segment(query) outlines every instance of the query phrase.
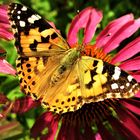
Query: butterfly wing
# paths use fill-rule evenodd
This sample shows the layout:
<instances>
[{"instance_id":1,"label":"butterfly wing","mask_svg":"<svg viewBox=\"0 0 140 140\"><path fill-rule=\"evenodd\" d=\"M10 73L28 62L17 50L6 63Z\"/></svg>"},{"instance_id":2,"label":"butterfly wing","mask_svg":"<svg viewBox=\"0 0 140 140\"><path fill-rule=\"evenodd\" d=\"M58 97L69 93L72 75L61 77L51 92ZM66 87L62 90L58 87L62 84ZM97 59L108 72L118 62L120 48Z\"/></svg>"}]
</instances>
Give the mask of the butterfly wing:
<instances>
[{"instance_id":1,"label":"butterfly wing","mask_svg":"<svg viewBox=\"0 0 140 140\"><path fill-rule=\"evenodd\" d=\"M140 86L139 85L134 78L125 72L123 71L118 67L110 64L99 59L94 58L86 56L82 56L82 58L77 61L65 74L63 78L54 86L52 87L45 84L47 83L51 83L51 78L52 74L46 75L42 73L39 74L38 82L41 83L38 87L33 88L33 92L42 93L42 104L46 107L50 109L50 111L54 111L58 113L63 113L71 111L74 111L80 108L86 103L96 102L111 98L127 98L131 97L140 90ZM43 72L47 74L46 70Z\"/></svg>"},{"instance_id":2,"label":"butterfly wing","mask_svg":"<svg viewBox=\"0 0 140 140\"><path fill-rule=\"evenodd\" d=\"M9 9L8 13L12 28L14 32L15 40L15 45L17 49L19 55L17 61L16 60L17 68L17 72L20 79L20 84L21 88L26 94L30 94L30 88L34 86L30 86L29 88L28 84L35 80L32 79L36 79L37 75L45 69L46 69L46 67L52 71L53 71L53 68L58 66L61 58L62 58L65 53L69 48L68 44L67 43L55 29L45 20L40 16L30 9L20 4L15 3L11 3L8 9ZM49 66L47 65L48 59L54 61L50 64L49 62Z\"/></svg>"},{"instance_id":3,"label":"butterfly wing","mask_svg":"<svg viewBox=\"0 0 140 140\"><path fill-rule=\"evenodd\" d=\"M69 47L65 40L43 19L38 15L31 10L24 6L19 4L11 4L9 7L9 12L11 23L15 33L16 42L15 42L19 55L17 62L17 68L18 74L20 78L21 86L25 93L29 94L37 99L41 99L43 105L52 111L59 113L63 113L76 110L86 103L95 102L101 101L108 98L127 98L133 96L140 88L137 82L130 75L123 71L118 67L102 61L102 60L86 56L83 56L80 58L70 67L64 72L61 73L58 71L61 66L60 61L67 55ZM54 84L52 79L54 75L56 80L59 80Z\"/></svg>"},{"instance_id":4,"label":"butterfly wing","mask_svg":"<svg viewBox=\"0 0 140 140\"><path fill-rule=\"evenodd\" d=\"M49 56L57 53L58 54L63 52L70 48L69 47L67 43L55 29L45 20L40 16L30 9L20 4L15 3L11 3L9 6L9 9L8 14L10 18L11 23L14 33L15 39L16 37L15 45L17 48L19 54L23 56Z\"/></svg>"},{"instance_id":5,"label":"butterfly wing","mask_svg":"<svg viewBox=\"0 0 140 140\"><path fill-rule=\"evenodd\" d=\"M116 66L110 64L99 59L94 58L86 56L83 56L81 60L80 62L79 60L79 68L81 88L82 89L81 92L82 96L87 103L92 102L96 102L101 101L108 98L127 98L131 97L140 90L140 86L134 78L130 75Z\"/></svg>"}]
</instances>

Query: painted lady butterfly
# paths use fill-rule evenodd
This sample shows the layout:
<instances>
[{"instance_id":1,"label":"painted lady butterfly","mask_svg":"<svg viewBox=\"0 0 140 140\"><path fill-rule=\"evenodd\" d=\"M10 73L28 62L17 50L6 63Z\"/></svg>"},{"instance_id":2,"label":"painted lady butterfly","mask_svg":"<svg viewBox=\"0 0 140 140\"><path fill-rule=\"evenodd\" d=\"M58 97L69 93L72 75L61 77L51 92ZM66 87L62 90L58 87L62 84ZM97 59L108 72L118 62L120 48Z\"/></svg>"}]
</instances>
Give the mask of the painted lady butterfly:
<instances>
[{"instance_id":1,"label":"painted lady butterfly","mask_svg":"<svg viewBox=\"0 0 140 140\"><path fill-rule=\"evenodd\" d=\"M63 113L76 110L82 107L86 103L96 102L104 100L108 98L128 98L133 96L140 89L139 85L134 78L122 70L118 67L110 64L100 59L88 56L82 56L82 49L80 46L76 48L71 48L68 44L58 32L45 20L40 16L30 9L25 6L15 3L9 4L9 18L14 32L15 40L15 45L18 52L17 65L16 65L18 74L20 81L21 88L26 94L30 95L35 99L40 99L43 106L51 111L58 113Z\"/></svg>"}]
</instances>

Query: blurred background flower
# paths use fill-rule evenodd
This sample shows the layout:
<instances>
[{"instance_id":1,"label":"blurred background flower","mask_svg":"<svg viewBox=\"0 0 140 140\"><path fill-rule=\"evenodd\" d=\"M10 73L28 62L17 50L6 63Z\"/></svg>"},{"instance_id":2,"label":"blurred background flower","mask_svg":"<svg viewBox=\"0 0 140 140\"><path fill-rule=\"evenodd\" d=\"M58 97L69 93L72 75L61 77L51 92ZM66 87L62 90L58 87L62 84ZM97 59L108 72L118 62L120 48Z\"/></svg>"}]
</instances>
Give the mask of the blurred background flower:
<instances>
[{"instance_id":1,"label":"blurred background flower","mask_svg":"<svg viewBox=\"0 0 140 140\"><path fill-rule=\"evenodd\" d=\"M10 129L13 132L18 127L20 131L15 133L15 135L6 135L7 133L2 137L7 138L26 138L30 139L30 128L32 137L50 140L56 139L61 140L93 139L97 140L120 139L140 139L139 133L140 129L140 122L139 118L140 112L139 106L140 102L139 98L140 94L138 93L135 98L122 100L114 99L106 100L102 102L86 104L79 110L61 115L57 115L42 109L39 104L39 101L34 101L29 97L24 97L19 88L18 78L13 76L7 75L8 74L15 75L15 71L11 65L15 66L16 53L11 42L7 42L2 39L11 40L13 39L13 35L9 29L9 24L6 12L6 7L0 7L2 20L0 20L0 23L4 24L4 32L1 32L1 46L5 49L1 49L2 55L7 51L7 61L11 64L5 63L5 57L1 56L5 64L1 63L0 72L7 73L0 75L0 85L1 99L0 103L5 105L1 113L1 118L3 114L7 115L7 111L13 112L4 118L4 122L8 120L9 125L0 123L2 132L9 132ZM138 37L139 33L138 31L140 23L140 19L139 18L135 20L132 14L121 15L132 12L139 16L138 10L136 10L138 2L129 2L127 7L124 1L116 4L103 2L102 5L99 1L95 2L90 2L84 3L84 1L72 2L61 1L54 4L50 1L43 1L39 0L34 3L31 0L27 2L21 1L25 4L35 9L40 13L55 23L55 24L64 36L67 34L64 31L68 32L67 36L67 40L72 47L79 42L83 42L85 44L87 55L96 56L117 65L134 76L139 83L140 79L140 69L139 64L140 60L139 53L140 50L139 43L140 38ZM95 46L103 49L104 53L93 54ZM73 19L75 8L80 10L84 9ZM104 18L102 21L102 11L90 7L83 9L87 6L93 6L103 10ZM120 16L122 17L115 19L108 24L107 23L112 19ZM72 18L73 20L69 27L69 23ZM16 121L16 124L12 122L10 121ZM114 11L110 10L114 7ZM11 55L11 48L13 51ZM128 40L127 38L131 36Z\"/></svg>"}]
</instances>

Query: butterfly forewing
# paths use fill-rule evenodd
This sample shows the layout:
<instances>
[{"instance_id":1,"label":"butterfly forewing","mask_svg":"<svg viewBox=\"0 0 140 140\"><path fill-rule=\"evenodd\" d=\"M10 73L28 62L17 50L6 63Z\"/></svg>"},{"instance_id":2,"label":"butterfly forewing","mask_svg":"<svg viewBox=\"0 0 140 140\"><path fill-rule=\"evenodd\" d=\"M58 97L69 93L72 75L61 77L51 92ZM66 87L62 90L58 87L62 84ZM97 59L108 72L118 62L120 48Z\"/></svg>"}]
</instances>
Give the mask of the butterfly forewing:
<instances>
[{"instance_id":1,"label":"butterfly forewing","mask_svg":"<svg viewBox=\"0 0 140 140\"><path fill-rule=\"evenodd\" d=\"M24 56L41 56L52 55L58 53L58 54L67 50L69 47L65 40L62 38L50 24L40 16L30 9L20 4L14 3L13 3L9 5L9 10L8 15L9 13L11 23L14 33L16 40L15 44L17 48L19 54L23 55Z\"/></svg>"},{"instance_id":2,"label":"butterfly forewing","mask_svg":"<svg viewBox=\"0 0 140 140\"><path fill-rule=\"evenodd\" d=\"M30 9L20 4L13 3L9 5L9 13L10 20L14 33L16 39L15 44L19 55L17 59L17 70L20 80L20 84L21 88L25 93L31 95L35 99L41 99L42 105L47 108L51 111L58 113L63 113L67 112L74 111L80 108L86 103L96 102L111 98L127 98L131 97L136 93L137 93L140 87L136 80L131 76L127 73L122 70L118 67L103 61L103 60L87 56L82 56L79 48L70 49L68 44L54 28L45 20L40 16L34 12Z\"/></svg>"},{"instance_id":3,"label":"butterfly forewing","mask_svg":"<svg viewBox=\"0 0 140 140\"><path fill-rule=\"evenodd\" d=\"M34 79L38 80L37 79L37 75L45 69L47 64L48 58L49 57L53 56L53 59L55 62L55 65L59 65L59 60L61 56L65 54L65 51L69 49L69 47L67 43L51 25L47 22L43 18L27 7L20 4L15 3L11 3L9 6L8 11L9 18L11 23L15 38L15 45L17 49L19 55L17 61L16 60L17 68L17 72L20 78L20 84L21 88L26 94L30 94L34 86ZM33 94L31 95L38 96L38 93L37 95ZM51 64L52 68L54 65Z\"/></svg>"}]
</instances>

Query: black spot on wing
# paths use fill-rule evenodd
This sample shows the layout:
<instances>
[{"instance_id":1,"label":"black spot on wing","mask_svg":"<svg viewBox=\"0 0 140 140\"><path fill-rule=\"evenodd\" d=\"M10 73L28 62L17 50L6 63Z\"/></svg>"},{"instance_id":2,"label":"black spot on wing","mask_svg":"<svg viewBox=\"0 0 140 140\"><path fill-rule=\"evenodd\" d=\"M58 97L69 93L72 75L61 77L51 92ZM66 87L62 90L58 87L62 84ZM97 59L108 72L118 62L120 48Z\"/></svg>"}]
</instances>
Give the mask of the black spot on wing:
<instances>
[{"instance_id":1,"label":"black spot on wing","mask_svg":"<svg viewBox=\"0 0 140 140\"><path fill-rule=\"evenodd\" d=\"M51 35L51 39L54 39L58 37L58 36L55 32Z\"/></svg>"},{"instance_id":2,"label":"black spot on wing","mask_svg":"<svg viewBox=\"0 0 140 140\"><path fill-rule=\"evenodd\" d=\"M115 70L115 66L112 65L106 62L103 62L103 69L102 74L105 74L106 72L111 76L114 74Z\"/></svg>"},{"instance_id":3,"label":"black spot on wing","mask_svg":"<svg viewBox=\"0 0 140 140\"><path fill-rule=\"evenodd\" d=\"M41 42L44 43L49 43L50 36L49 35L46 37L41 36Z\"/></svg>"},{"instance_id":4,"label":"black spot on wing","mask_svg":"<svg viewBox=\"0 0 140 140\"><path fill-rule=\"evenodd\" d=\"M40 17L36 12L25 6L20 4L14 3L13 3L9 5L9 13L8 13L10 17L9 19L12 21L14 21L15 25L14 25L18 30L19 34L20 32L24 32L26 36L27 35L29 34L29 30L32 28L40 27L39 28L39 30L40 32L46 29L52 28L52 27L47 21L42 18L40 18ZM34 23L30 23L28 20L32 15L36 15L34 16L39 17L38 20L35 20ZM24 21L25 22L25 26L23 27L21 27L19 22L21 21ZM26 10L22 10L23 7L25 7L28 9ZM16 18L19 17L20 17L20 19Z\"/></svg>"},{"instance_id":5,"label":"black spot on wing","mask_svg":"<svg viewBox=\"0 0 140 140\"><path fill-rule=\"evenodd\" d=\"M93 79L96 74L97 76L96 69L96 68L92 70L90 70L91 81L89 81L89 83L85 85L86 88L91 89L93 85L93 83L96 81Z\"/></svg>"},{"instance_id":6,"label":"black spot on wing","mask_svg":"<svg viewBox=\"0 0 140 140\"><path fill-rule=\"evenodd\" d=\"M98 61L96 60L94 60L93 65L93 67L96 67L98 63Z\"/></svg>"},{"instance_id":7,"label":"black spot on wing","mask_svg":"<svg viewBox=\"0 0 140 140\"><path fill-rule=\"evenodd\" d=\"M35 21L34 24L35 27L39 27L39 32L41 32L47 29L52 28L52 27L48 22L47 24L47 20L46 22L43 18L40 19Z\"/></svg>"},{"instance_id":8,"label":"black spot on wing","mask_svg":"<svg viewBox=\"0 0 140 140\"><path fill-rule=\"evenodd\" d=\"M29 46L32 51L37 51L37 47L38 43L35 39L34 41L35 42L29 45L31 46Z\"/></svg>"}]
</instances>

